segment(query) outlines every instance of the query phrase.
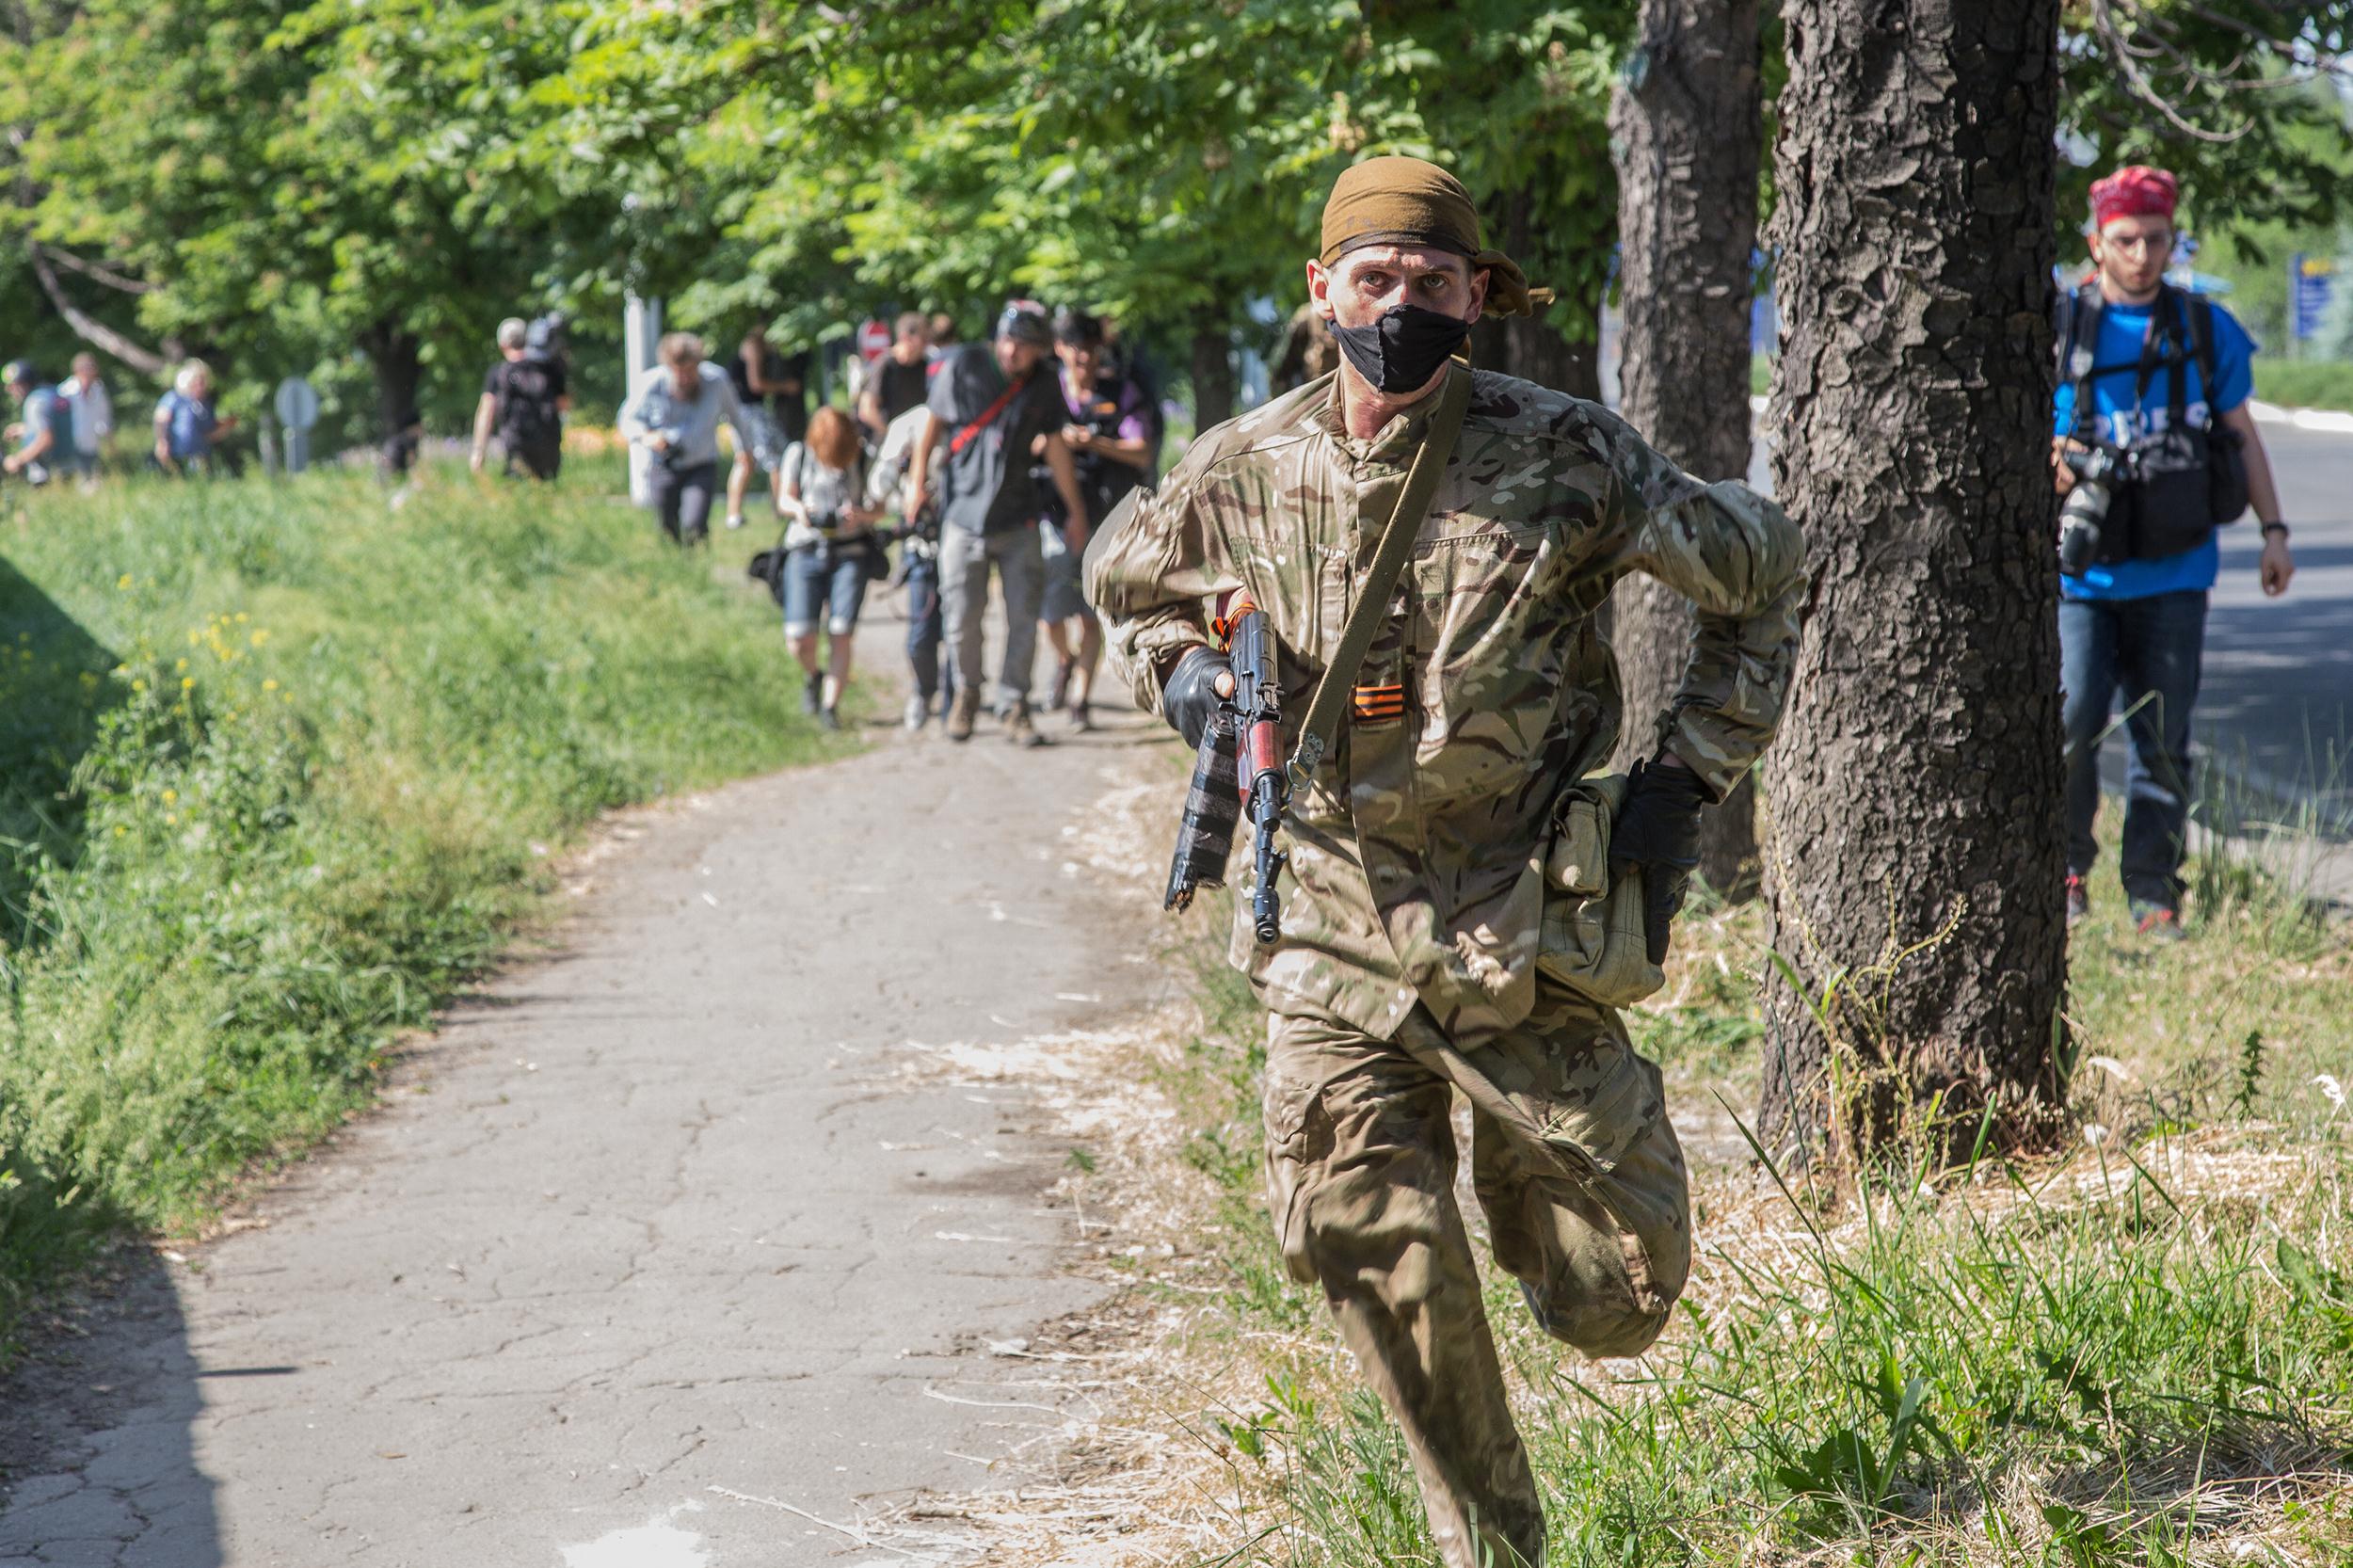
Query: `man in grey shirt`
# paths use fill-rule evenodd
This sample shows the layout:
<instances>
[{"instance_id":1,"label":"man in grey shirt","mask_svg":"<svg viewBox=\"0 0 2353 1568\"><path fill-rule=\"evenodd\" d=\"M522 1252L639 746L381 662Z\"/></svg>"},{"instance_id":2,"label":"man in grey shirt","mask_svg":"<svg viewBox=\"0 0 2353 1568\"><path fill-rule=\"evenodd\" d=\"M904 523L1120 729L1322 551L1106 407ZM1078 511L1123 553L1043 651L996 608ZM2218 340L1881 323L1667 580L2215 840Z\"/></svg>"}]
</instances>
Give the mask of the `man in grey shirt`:
<instances>
[{"instance_id":1,"label":"man in grey shirt","mask_svg":"<svg viewBox=\"0 0 2353 1568\"><path fill-rule=\"evenodd\" d=\"M723 421L734 428L739 450L751 450L754 441L726 370L705 359L703 342L692 333L667 333L659 344L657 367L642 375L619 412L618 424L625 440L652 453L648 501L668 536L686 546L707 538L709 514L719 487L717 431Z\"/></svg>"},{"instance_id":2,"label":"man in grey shirt","mask_svg":"<svg viewBox=\"0 0 2353 1568\"><path fill-rule=\"evenodd\" d=\"M950 740L970 738L984 681L983 619L992 566L1000 578L1008 623L998 693L1007 736L1017 744L1039 745L1028 701L1044 572L1037 530L1042 504L1032 468L1041 460L1064 506L1064 538L1074 552L1082 548L1089 520L1070 454L1060 434L1067 416L1052 364L1052 332L1041 307L1016 300L1000 315L994 343L954 349L932 375L926 419L910 462L910 485L917 495L936 482L944 525L938 552L944 616L957 689L945 728Z\"/></svg>"}]
</instances>

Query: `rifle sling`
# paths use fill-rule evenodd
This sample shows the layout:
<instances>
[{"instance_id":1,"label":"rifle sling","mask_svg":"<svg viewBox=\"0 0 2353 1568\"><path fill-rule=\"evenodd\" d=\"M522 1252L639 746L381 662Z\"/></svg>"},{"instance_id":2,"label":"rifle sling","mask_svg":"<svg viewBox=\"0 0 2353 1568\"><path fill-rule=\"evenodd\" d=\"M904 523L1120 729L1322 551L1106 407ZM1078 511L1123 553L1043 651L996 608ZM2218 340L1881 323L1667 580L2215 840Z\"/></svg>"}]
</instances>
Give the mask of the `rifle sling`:
<instances>
[{"instance_id":1,"label":"rifle sling","mask_svg":"<svg viewBox=\"0 0 2353 1568\"><path fill-rule=\"evenodd\" d=\"M1468 366L1450 360L1445 386L1410 466L1400 496L1383 529L1372 564L1343 628L1339 643L1311 699L1299 739L1287 769L1294 788L1305 789L1337 740L1338 726L1362 662L1387 611L1389 596L1416 541L1463 424L1473 377Z\"/></svg>"}]
</instances>

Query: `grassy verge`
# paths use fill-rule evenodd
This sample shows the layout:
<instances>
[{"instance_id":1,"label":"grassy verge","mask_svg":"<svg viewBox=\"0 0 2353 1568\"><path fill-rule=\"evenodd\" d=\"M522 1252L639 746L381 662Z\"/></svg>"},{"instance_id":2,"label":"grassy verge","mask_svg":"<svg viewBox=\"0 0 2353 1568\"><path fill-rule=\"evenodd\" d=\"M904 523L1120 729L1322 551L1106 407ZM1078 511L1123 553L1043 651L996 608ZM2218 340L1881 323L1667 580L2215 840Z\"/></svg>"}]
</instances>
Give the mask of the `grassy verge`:
<instances>
[{"instance_id":1,"label":"grassy verge","mask_svg":"<svg viewBox=\"0 0 2353 1568\"><path fill-rule=\"evenodd\" d=\"M2082 1142L2056 1161L1888 1175L1835 1208L1797 1202L1740 1158L1737 1123L1752 1107L1763 921L1754 908L1689 920L1663 1007L1632 1019L1642 1048L1662 1060L1693 1157L1700 1257L1685 1305L1662 1344L1639 1361L1587 1364L1536 1333L1508 1282L1489 1268L1487 1298L1551 1522L1554 1563L1846 1562L2063 1565L2353 1561L2353 1156L2345 1107L2353 943L2260 876L2206 874L2188 945L2154 946L2134 935L2112 899L2076 936L2073 1005ZM1214 1562L1353 1567L1434 1561L1401 1445L1385 1414L1332 1350L1320 1304L1282 1274L1261 1207L1255 1016L1238 982L1204 955L1205 1027L1167 1087L1194 1130L1185 1155L1218 1194L1195 1233L1225 1284L1192 1331L1193 1353L1241 1364L1218 1384L1262 1391L1226 1404L1209 1423L1228 1477ZM1198 1271L1168 1277L1169 1303L1198 1301Z\"/></svg>"},{"instance_id":2,"label":"grassy verge","mask_svg":"<svg viewBox=\"0 0 2353 1568\"><path fill-rule=\"evenodd\" d=\"M371 479L326 473L286 485L118 486L94 496L34 493L0 522L0 1334L27 1291L122 1225L171 1231L198 1224L241 1170L301 1146L368 1099L386 1046L430 1016L547 888L549 856L600 810L821 754L784 672L773 613L722 564L660 548L643 516L606 499L620 487L616 466L569 474L559 490L472 483L456 472L428 472L396 511Z\"/></svg>"},{"instance_id":3,"label":"grassy verge","mask_svg":"<svg viewBox=\"0 0 2353 1568\"><path fill-rule=\"evenodd\" d=\"M2254 396L2281 406L2353 410L2353 362L2314 360L2285 360L2259 355L2254 362Z\"/></svg>"}]
</instances>

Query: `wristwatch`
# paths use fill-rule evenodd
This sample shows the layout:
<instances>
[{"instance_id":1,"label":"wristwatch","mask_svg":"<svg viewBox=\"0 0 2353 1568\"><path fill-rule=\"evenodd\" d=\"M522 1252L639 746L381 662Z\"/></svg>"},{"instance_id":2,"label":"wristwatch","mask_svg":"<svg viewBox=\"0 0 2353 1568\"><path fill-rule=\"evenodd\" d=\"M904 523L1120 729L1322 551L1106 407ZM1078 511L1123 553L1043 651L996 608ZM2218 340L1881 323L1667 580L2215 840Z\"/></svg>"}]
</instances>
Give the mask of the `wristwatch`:
<instances>
[{"instance_id":1,"label":"wristwatch","mask_svg":"<svg viewBox=\"0 0 2353 1568\"><path fill-rule=\"evenodd\" d=\"M2260 526L2261 535L2267 539L2276 535L2284 541L2290 536L2290 526L2283 520L2264 521Z\"/></svg>"}]
</instances>

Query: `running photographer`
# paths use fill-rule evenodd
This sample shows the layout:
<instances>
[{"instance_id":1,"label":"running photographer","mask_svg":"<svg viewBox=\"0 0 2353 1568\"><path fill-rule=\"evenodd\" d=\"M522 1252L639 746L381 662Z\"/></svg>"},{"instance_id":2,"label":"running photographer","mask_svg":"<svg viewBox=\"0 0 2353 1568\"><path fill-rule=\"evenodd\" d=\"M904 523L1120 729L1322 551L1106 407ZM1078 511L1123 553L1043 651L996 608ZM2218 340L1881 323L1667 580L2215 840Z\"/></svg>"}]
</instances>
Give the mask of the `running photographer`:
<instances>
[{"instance_id":1,"label":"running photographer","mask_svg":"<svg viewBox=\"0 0 2353 1568\"><path fill-rule=\"evenodd\" d=\"M565 364L542 332L540 347L532 346L532 327L521 319L509 317L499 325L496 339L501 357L487 372L473 426L470 465L474 473L484 472L490 438L496 433L504 451L504 473L512 478L520 469L536 479L553 481L561 467L563 414L570 406Z\"/></svg>"},{"instance_id":2,"label":"running photographer","mask_svg":"<svg viewBox=\"0 0 2353 1568\"><path fill-rule=\"evenodd\" d=\"M883 563L882 548L871 529L882 514L866 504L867 478L863 447L850 416L830 406L818 408L808 424L806 441L793 446L779 470L778 507L787 518L783 576L784 632L806 676L804 710L816 715L823 728L839 729L838 705L850 673L855 631L868 584ZM817 622L823 607L829 642L826 663L821 665L817 656Z\"/></svg>"},{"instance_id":3,"label":"running photographer","mask_svg":"<svg viewBox=\"0 0 2353 1568\"><path fill-rule=\"evenodd\" d=\"M1065 417L1060 435L1072 455L1079 486L1092 519L1103 520L1121 500L1150 478L1155 455L1148 399L1134 381L1109 364L1103 322L1085 312L1065 308L1055 318L1054 328ZM1102 649L1102 627L1082 594L1080 551L1064 537L1062 508L1044 472L1032 472L1047 506L1039 537L1046 573L1040 611L1041 628L1058 663L1047 707L1067 710L1075 729L1091 730L1091 689Z\"/></svg>"},{"instance_id":4,"label":"running photographer","mask_svg":"<svg viewBox=\"0 0 2353 1568\"><path fill-rule=\"evenodd\" d=\"M709 514L719 488L717 431L722 421L733 426L739 449L750 449L755 443L725 370L705 359L702 341L692 333L674 332L659 341L657 366L642 376L619 411L618 427L627 440L654 454L648 476L648 505L670 538L687 546L707 538Z\"/></svg>"},{"instance_id":5,"label":"running photographer","mask_svg":"<svg viewBox=\"0 0 2353 1568\"><path fill-rule=\"evenodd\" d=\"M955 689L953 671L942 657L944 616L939 555L941 527L936 481L920 495L913 492L909 470L914 448L929 420L928 408L920 404L890 422L870 470L868 504L877 509L895 509L904 521L898 581L905 591L906 650L913 687L906 701L903 725L912 734L929 723L936 702L944 718Z\"/></svg>"},{"instance_id":6,"label":"running photographer","mask_svg":"<svg viewBox=\"0 0 2353 1568\"><path fill-rule=\"evenodd\" d=\"M35 485L44 484L70 462L74 449L71 406L54 387L41 378L28 360L16 360L0 372L9 394L21 402L22 419L6 426L5 440L22 442L0 461L0 467L10 476L21 477Z\"/></svg>"},{"instance_id":7,"label":"running photographer","mask_svg":"<svg viewBox=\"0 0 2353 1568\"><path fill-rule=\"evenodd\" d=\"M2068 767L2068 923L2088 914L2100 744L2121 697L2130 744L2120 868L2131 915L2144 935L2179 938L2183 858L2190 798L2189 722L2198 690L2208 599L2220 567L2215 528L2235 522L2251 504L2265 535L2259 569L2265 593L2277 598L2295 572L2267 457L2249 408L2254 344L2228 310L2163 282L2175 238L2176 180L2167 171L2132 165L2093 184L2089 246L2095 271L2062 305L2053 450L2057 488L2065 498L2060 521L2062 681Z\"/></svg>"},{"instance_id":8,"label":"running photographer","mask_svg":"<svg viewBox=\"0 0 2353 1568\"><path fill-rule=\"evenodd\" d=\"M940 559L946 626L957 686L946 730L952 741L970 739L983 685L983 620L991 568L999 575L1007 624L998 696L1009 740L1023 745L1044 744L1032 721L1028 700L1044 571L1036 528L1044 505L1032 476L1032 455L1040 456L1066 511L1065 532L1072 549L1082 549L1090 520L1061 430L1066 413L1046 362L1053 348L1052 328L1041 309L1029 301L1014 301L1000 314L993 343L962 347L945 359L932 378L927 417L911 459L911 487L919 495L936 479L943 520Z\"/></svg>"}]
</instances>

